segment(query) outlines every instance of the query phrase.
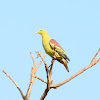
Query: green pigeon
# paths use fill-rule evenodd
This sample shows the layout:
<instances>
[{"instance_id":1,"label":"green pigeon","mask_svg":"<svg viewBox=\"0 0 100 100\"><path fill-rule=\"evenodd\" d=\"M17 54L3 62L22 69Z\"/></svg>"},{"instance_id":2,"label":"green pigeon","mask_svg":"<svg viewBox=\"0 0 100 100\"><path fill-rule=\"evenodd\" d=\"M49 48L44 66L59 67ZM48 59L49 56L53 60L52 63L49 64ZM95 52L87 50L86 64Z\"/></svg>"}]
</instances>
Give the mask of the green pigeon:
<instances>
[{"instance_id":1,"label":"green pigeon","mask_svg":"<svg viewBox=\"0 0 100 100\"><path fill-rule=\"evenodd\" d=\"M54 56L54 50L55 52L55 60L56 60L63 64L68 72L69 72L68 65L67 64L69 60L70 62L70 60L67 56L65 52L62 48L58 43L58 42L51 38L50 37L46 30L42 29L40 29L37 33L41 34L42 36L42 41L44 49L47 54L52 57Z\"/></svg>"}]
</instances>

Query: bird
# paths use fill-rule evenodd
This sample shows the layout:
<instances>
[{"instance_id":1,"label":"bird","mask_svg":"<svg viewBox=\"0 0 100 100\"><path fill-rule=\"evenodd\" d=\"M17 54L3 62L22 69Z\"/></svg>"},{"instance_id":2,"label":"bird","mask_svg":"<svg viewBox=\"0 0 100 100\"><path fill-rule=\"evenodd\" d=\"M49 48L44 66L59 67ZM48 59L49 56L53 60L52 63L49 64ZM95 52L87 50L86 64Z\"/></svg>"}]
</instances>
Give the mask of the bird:
<instances>
[{"instance_id":1,"label":"bird","mask_svg":"<svg viewBox=\"0 0 100 100\"><path fill-rule=\"evenodd\" d=\"M56 60L63 64L68 72L69 72L69 69L67 64L69 63L67 62L71 60L67 57L67 56L65 52L56 40L52 39L49 35L45 29L39 29L41 30L37 30L39 31L35 33L40 33L38 34L42 35L42 42L44 49L46 53L47 54L53 58L54 56L54 52L55 54L55 60Z\"/></svg>"}]
</instances>

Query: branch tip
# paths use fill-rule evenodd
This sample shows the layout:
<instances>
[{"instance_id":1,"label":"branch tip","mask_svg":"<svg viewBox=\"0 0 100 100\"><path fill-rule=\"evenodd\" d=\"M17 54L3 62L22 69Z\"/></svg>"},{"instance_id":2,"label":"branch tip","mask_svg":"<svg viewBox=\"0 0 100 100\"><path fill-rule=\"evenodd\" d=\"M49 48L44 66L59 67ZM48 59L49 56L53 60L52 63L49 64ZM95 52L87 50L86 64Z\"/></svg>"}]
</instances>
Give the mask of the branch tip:
<instances>
[{"instance_id":1,"label":"branch tip","mask_svg":"<svg viewBox=\"0 0 100 100\"><path fill-rule=\"evenodd\" d=\"M92 64L94 60L98 54L100 50L100 47L99 49L93 58L90 64Z\"/></svg>"}]
</instances>

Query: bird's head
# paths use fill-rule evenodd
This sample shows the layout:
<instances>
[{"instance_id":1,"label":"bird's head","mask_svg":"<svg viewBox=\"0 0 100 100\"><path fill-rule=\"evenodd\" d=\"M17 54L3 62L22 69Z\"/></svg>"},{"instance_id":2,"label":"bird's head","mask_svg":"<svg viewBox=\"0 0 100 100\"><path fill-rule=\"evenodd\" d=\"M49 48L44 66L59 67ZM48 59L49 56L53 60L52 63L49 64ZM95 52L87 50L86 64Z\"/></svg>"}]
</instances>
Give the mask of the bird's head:
<instances>
[{"instance_id":1,"label":"bird's head","mask_svg":"<svg viewBox=\"0 0 100 100\"><path fill-rule=\"evenodd\" d=\"M41 30L37 30L39 31L35 33L38 33L42 35L48 32L44 29L39 29Z\"/></svg>"}]
</instances>

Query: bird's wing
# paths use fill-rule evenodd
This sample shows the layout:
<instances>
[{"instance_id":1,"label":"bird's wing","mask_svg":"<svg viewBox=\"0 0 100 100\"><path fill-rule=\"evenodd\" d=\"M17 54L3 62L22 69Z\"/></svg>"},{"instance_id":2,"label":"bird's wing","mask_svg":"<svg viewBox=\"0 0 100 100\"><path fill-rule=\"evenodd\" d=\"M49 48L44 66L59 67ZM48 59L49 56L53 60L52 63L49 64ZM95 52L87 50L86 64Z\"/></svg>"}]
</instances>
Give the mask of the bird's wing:
<instances>
[{"instance_id":1,"label":"bird's wing","mask_svg":"<svg viewBox=\"0 0 100 100\"><path fill-rule=\"evenodd\" d=\"M56 52L65 59L67 59L69 62L70 60L67 56L63 49L62 48L58 43L58 42L53 39L51 39L49 43L51 48L54 49L55 47Z\"/></svg>"}]
</instances>

